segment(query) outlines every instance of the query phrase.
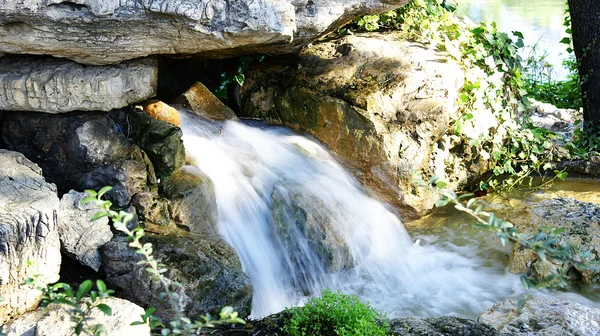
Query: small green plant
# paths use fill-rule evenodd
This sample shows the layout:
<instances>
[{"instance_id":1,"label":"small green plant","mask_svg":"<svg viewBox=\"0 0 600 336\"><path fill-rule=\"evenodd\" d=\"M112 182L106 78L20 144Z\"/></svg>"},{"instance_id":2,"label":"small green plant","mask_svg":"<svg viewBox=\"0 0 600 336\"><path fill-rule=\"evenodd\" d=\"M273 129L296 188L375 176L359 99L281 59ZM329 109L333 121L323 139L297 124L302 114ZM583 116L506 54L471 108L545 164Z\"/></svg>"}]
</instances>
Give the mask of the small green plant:
<instances>
[{"instance_id":1,"label":"small green plant","mask_svg":"<svg viewBox=\"0 0 600 336\"><path fill-rule=\"evenodd\" d=\"M287 308L284 313L286 317L285 323L282 329L285 335L296 336L310 336L314 335L325 336L360 336L364 335L377 336L381 336L386 335L389 328L388 324L384 321L384 317L371 307L361 302L356 296L324 290L319 298L311 298L304 307Z\"/></svg>"},{"instance_id":2,"label":"small green plant","mask_svg":"<svg viewBox=\"0 0 600 336\"><path fill-rule=\"evenodd\" d=\"M250 55L239 57L237 63L237 67L234 72L223 72L221 75L221 81L219 87L215 90L214 94L218 97L224 99L228 99L228 95L227 91L229 86L234 83L240 86L244 85L245 78L245 74L248 70L253 61L263 62L266 56L262 55L258 55L254 56Z\"/></svg>"}]
</instances>

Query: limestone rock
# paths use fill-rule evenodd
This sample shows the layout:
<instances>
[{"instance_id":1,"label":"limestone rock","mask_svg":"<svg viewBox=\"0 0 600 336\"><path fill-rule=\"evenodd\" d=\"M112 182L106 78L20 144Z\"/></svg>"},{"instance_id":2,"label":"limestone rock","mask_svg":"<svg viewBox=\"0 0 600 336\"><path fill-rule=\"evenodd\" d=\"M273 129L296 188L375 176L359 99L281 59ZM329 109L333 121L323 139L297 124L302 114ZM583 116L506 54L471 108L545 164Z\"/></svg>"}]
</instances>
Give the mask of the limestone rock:
<instances>
[{"instance_id":1,"label":"limestone rock","mask_svg":"<svg viewBox=\"0 0 600 336\"><path fill-rule=\"evenodd\" d=\"M455 103L464 78L464 72L457 63L446 56L424 45L405 41L399 33L392 32L383 34L374 33L353 35L318 43L306 48L299 54L268 61L258 69L248 71L243 88L237 90L241 116L260 117L273 124L281 124L306 131L322 142L350 168L361 183L371 188L385 201L403 208L403 213L408 218L420 216L430 209L438 198L434 192L415 188L410 183L413 171L421 172L425 176L436 175L452 183L451 187L466 181L470 174L474 175L485 170L485 166L469 167L471 155L460 149L460 155L455 155L442 137L450 126L451 117L456 111Z\"/></svg>"},{"instance_id":2,"label":"limestone rock","mask_svg":"<svg viewBox=\"0 0 600 336\"><path fill-rule=\"evenodd\" d=\"M519 310L517 300L510 299L496 305L479 317L479 322L490 325L500 331L500 335L513 336L567 336L600 335L600 309L591 307L578 303L537 294L526 299L523 309Z\"/></svg>"},{"instance_id":3,"label":"limestone rock","mask_svg":"<svg viewBox=\"0 0 600 336\"><path fill-rule=\"evenodd\" d=\"M115 65L91 67L83 65L67 60L48 57L26 56L6 56L0 58L0 110L17 111L30 111L52 113L61 113L73 111L105 111L126 106L132 103L150 98L156 94L158 67L156 60L152 58L139 59Z\"/></svg>"},{"instance_id":4,"label":"limestone rock","mask_svg":"<svg viewBox=\"0 0 600 336\"><path fill-rule=\"evenodd\" d=\"M41 293L21 284L25 279L32 276L34 272L41 274L58 274L61 260L60 251L60 244L57 225L57 212L59 208L59 200L56 193L56 187L44 180L41 169L22 155L18 153L0 149L0 296L6 300L0 307L0 324L6 321L7 317L18 312L22 313L36 307L41 297ZM27 259L34 262L34 269L29 269L26 263Z\"/></svg>"},{"instance_id":5,"label":"limestone rock","mask_svg":"<svg viewBox=\"0 0 600 336\"><path fill-rule=\"evenodd\" d=\"M416 318L409 317L407 318L399 318L389 321L390 329L388 335L407 336L448 336L452 335L463 336L497 336L498 332L493 328L482 323L462 318L454 317L417 318Z\"/></svg>"},{"instance_id":6,"label":"limestone rock","mask_svg":"<svg viewBox=\"0 0 600 336\"><path fill-rule=\"evenodd\" d=\"M72 189L77 190L93 189L97 190L108 185L114 188L106 195L120 207L128 206L133 195L143 190L147 190L149 184L157 184L152 165L143 151L137 146L131 143L123 133L127 125L118 125L105 113L91 112L54 115L42 113L25 113L10 113L3 125L3 136L8 148L22 153L28 158L40 165L47 180L56 184L59 190L65 193Z\"/></svg>"},{"instance_id":7,"label":"limestone rock","mask_svg":"<svg viewBox=\"0 0 600 336\"><path fill-rule=\"evenodd\" d=\"M213 183L204 173L194 166L183 166L185 167L167 180L163 182L162 187L166 197L169 201L170 212L173 219L178 226L187 228L191 233L202 233L210 236L217 234L217 228L218 212L215 193Z\"/></svg>"},{"instance_id":8,"label":"limestone rock","mask_svg":"<svg viewBox=\"0 0 600 336\"><path fill-rule=\"evenodd\" d=\"M195 82L189 89L177 98L175 99L174 103L190 110L199 115L212 120L222 121L225 120L239 120L233 111L223 103L207 88L201 82Z\"/></svg>"},{"instance_id":9,"label":"limestone rock","mask_svg":"<svg viewBox=\"0 0 600 336\"><path fill-rule=\"evenodd\" d=\"M242 316L248 316L252 299L252 287L249 279L243 271L238 257L234 250L222 240L193 235L188 236L181 231L168 236L150 236L146 241L153 244L155 258L169 269L166 276L181 283L182 287L176 290L179 296L179 304L189 317L207 313L218 313L223 306L230 305ZM157 307L157 314L165 317L172 317L167 303L159 296L163 290L157 281L152 281L144 266L135 264L142 257L129 247L124 237L116 237L102 248L102 263L107 275L107 280L111 285L120 289L125 297L139 304Z\"/></svg>"},{"instance_id":10,"label":"limestone rock","mask_svg":"<svg viewBox=\"0 0 600 336\"><path fill-rule=\"evenodd\" d=\"M53 304L46 308L40 308L34 311L21 316L6 326L3 330L7 336L57 336L72 335L75 324L71 321L64 305ZM144 314L143 308L123 299L115 298L109 298L102 301L112 309L112 316L107 316L98 309L94 310L90 317L94 319L88 323L93 324L102 324L106 329L107 335L114 336L136 336L151 335L149 326L145 324L134 326L129 325L133 322L141 320L140 316Z\"/></svg>"},{"instance_id":11,"label":"limestone rock","mask_svg":"<svg viewBox=\"0 0 600 336\"><path fill-rule=\"evenodd\" d=\"M180 126L180 119L178 111L164 102L156 100L151 100L143 104L144 111L151 117L155 119L163 121L178 127Z\"/></svg>"},{"instance_id":12,"label":"limestone rock","mask_svg":"<svg viewBox=\"0 0 600 336\"><path fill-rule=\"evenodd\" d=\"M62 249L80 263L98 271L101 263L99 248L111 240L113 235L108 222L108 218L104 217L92 222L90 218L100 210L93 203L81 204L81 200L87 196L87 194L72 190L62 196L58 216L58 227L61 244Z\"/></svg>"},{"instance_id":13,"label":"limestone rock","mask_svg":"<svg viewBox=\"0 0 600 336\"><path fill-rule=\"evenodd\" d=\"M109 64L153 54L197 54L222 57L253 53L286 53L310 42L327 32L356 17L364 14L384 12L404 5L408 0L240 0L236 1L214 0L168 0L154 1L146 0L124 1L100 0L25 0L17 2L0 1L0 52L20 54L47 54L88 64Z\"/></svg>"}]
</instances>

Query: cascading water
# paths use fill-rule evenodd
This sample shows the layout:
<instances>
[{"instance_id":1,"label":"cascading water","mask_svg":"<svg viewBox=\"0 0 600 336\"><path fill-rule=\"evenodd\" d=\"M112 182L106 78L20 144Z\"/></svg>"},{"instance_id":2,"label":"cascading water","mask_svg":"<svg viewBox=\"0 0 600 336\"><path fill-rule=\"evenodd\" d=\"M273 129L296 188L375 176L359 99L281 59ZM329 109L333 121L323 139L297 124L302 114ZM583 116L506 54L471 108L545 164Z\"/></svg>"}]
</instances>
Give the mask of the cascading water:
<instances>
[{"instance_id":1,"label":"cascading water","mask_svg":"<svg viewBox=\"0 0 600 336\"><path fill-rule=\"evenodd\" d=\"M324 287L356 295L392 317L401 315L418 316L458 315L470 317L476 316L496 302L515 294L521 287L517 276L506 274L503 265L484 262L470 254L474 251L462 246L452 251L432 246L420 246L412 241L400 221L381 203L366 196L357 182L318 144L283 128L271 127L251 127L238 122L212 123L182 111L182 126L186 149L201 170L211 178L214 184L219 216L219 232L239 254L244 270L251 279L254 290L252 317L261 317L304 302L307 296L318 294Z\"/></svg>"}]
</instances>

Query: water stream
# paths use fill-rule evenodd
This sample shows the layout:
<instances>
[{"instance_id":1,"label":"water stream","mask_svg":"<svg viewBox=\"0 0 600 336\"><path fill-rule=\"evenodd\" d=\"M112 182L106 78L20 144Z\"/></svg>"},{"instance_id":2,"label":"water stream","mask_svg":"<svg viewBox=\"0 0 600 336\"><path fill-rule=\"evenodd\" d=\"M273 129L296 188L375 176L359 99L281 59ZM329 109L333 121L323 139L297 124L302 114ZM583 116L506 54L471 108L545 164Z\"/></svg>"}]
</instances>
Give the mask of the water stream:
<instances>
[{"instance_id":1,"label":"water stream","mask_svg":"<svg viewBox=\"0 0 600 336\"><path fill-rule=\"evenodd\" d=\"M506 273L502 259L479 258L476 245L459 246L451 243L438 247L413 241L397 217L381 203L365 195L354 178L317 143L283 128L271 127L252 127L238 122L212 123L182 112L182 125L186 149L201 170L211 178L214 184L219 214L219 232L237 252L254 288L252 317L261 317L304 302L308 296L318 294L324 287L354 294L391 316L429 316L452 315L475 317L493 304L522 290L518 276Z\"/></svg>"}]
</instances>

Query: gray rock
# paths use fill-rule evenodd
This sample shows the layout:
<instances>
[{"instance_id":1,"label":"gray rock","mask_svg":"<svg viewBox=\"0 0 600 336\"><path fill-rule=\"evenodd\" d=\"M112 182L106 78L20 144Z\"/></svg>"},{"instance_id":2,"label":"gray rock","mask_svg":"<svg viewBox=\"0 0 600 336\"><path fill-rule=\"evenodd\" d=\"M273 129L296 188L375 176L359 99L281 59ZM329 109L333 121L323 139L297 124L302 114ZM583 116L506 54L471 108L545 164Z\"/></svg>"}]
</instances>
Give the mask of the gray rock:
<instances>
[{"instance_id":1,"label":"gray rock","mask_svg":"<svg viewBox=\"0 0 600 336\"><path fill-rule=\"evenodd\" d=\"M82 206L81 201L87 194L72 190L62 196L58 216L58 229L61 242L61 246L64 252L82 264L88 266L98 272L101 262L99 248L111 240L113 236L112 232L110 228L108 218L104 217L92 222L90 218L100 210L92 202Z\"/></svg>"},{"instance_id":2,"label":"gray rock","mask_svg":"<svg viewBox=\"0 0 600 336\"><path fill-rule=\"evenodd\" d=\"M249 316L252 297L252 287L249 279L243 271L238 257L234 250L222 240L193 235L186 236L185 232L177 231L168 236L151 236L145 241L153 244L155 258L170 270L165 274L170 278L182 284L182 288L174 289L179 296L178 306L191 318L207 312L218 313L223 306L232 306L242 316ZM111 285L120 289L125 297L139 304L156 307L158 315L168 318L173 316L169 304L159 296L163 289L157 281L151 279L144 266L136 263L142 257L129 247L124 237L116 237L102 248L102 264L107 276L107 280Z\"/></svg>"},{"instance_id":3,"label":"gray rock","mask_svg":"<svg viewBox=\"0 0 600 336\"><path fill-rule=\"evenodd\" d=\"M58 274L61 259L59 238L57 224L57 212L59 208L59 200L56 193L56 187L44 180L41 169L22 155L18 153L0 149L0 296L6 300L0 307L0 325L6 320L8 316L35 308L39 302L42 294L22 284L25 279L31 277L34 273L43 274ZM27 259L34 262L34 268L29 268L26 263Z\"/></svg>"},{"instance_id":4,"label":"gray rock","mask_svg":"<svg viewBox=\"0 0 600 336\"><path fill-rule=\"evenodd\" d=\"M46 54L90 64L109 64L153 54L198 54L221 57L259 52L264 53L280 53L289 52L312 41L323 34L362 14L384 12L405 4L407 0L240 0L236 1L214 0L164 0L158 1L142 0L115 1L111 0L25 0L17 2L0 1L0 52L23 54Z\"/></svg>"},{"instance_id":5,"label":"gray rock","mask_svg":"<svg viewBox=\"0 0 600 336\"><path fill-rule=\"evenodd\" d=\"M416 336L495 336L499 333L493 328L484 324L471 320L455 317L416 318L409 317L407 318L399 318L389 321L390 329L388 335L403 336L413 335Z\"/></svg>"},{"instance_id":6,"label":"gray rock","mask_svg":"<svg viewBox=\"0 0 600 336\"><path fill-rule=\"evenodd\" d=\"M70 319L66 306L54 304L46 308L40 308L35 311L25 314L21 316L3 328L4 334L8 336L63 336L73 334L75 324ZM88 322L89 325L102 324L106 329L107 335L114 336L134 336L151 335L149 326L145 324L134 326L129 325L133 322L141 320L140 316L144 314L144 309L128 301L117 298L107 298L103 302L112 308L112 316L107 316L98 309L94 310L91 315L92 320Z\"/></svg>"},{"instance_id":7,"label":"gray rock","mask_svg":"<svg viewBox=\"0 0 600 336\"><path fill-rule=\"evenodd\" d=\"M6 56L0 58L0 110L15 111L30 111L52 113L61 113L79 110L84 111L105 111L126 106L132 103L148 99L156 94L158 67L157 60L150 58L141 59L110 66L90 67L67 60L48 57L24 56Z\"/></svg>"},{"instance_id":8,"label":"gray rock","mask_svg":"<svg viewBox=\"0 0 600 336\"><path fill-rule=\"evenodd\" d=\"M24 113L10 113L3 125L3 136L8 148L18 151L41 166L48 181L55 183L60 192L66 193L70 190L100 189L105 186L114 186L107 195L120 207L127 207L134 194L148 189L148 185L157 184L152 165L143 151L129 140L122 132L128 125L118 125L105 113L92 112L60 114Z\"/></svg>"},{"instance_id":9,"label":"gray rock","mask_svg":"<svg viewBox=\"0 0 600 336\"><path fill-rule=\"evenodd\" d=\"M524 306L520 311L517 306L519 301L510 299L496 305L479 317L479 321L492 326L500 331L500 335L513 336L589 336L600 335L600 309L591 307L578 303L537 294L526 299Z\"/></svg>"}]
</instances>

